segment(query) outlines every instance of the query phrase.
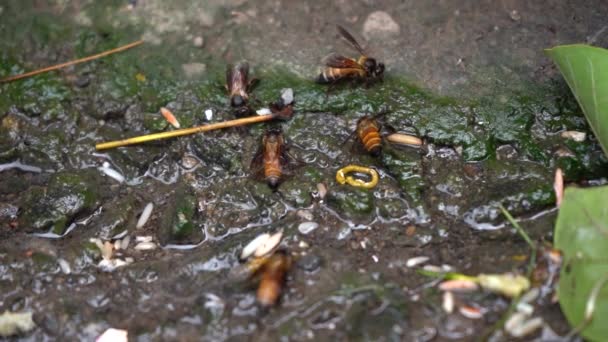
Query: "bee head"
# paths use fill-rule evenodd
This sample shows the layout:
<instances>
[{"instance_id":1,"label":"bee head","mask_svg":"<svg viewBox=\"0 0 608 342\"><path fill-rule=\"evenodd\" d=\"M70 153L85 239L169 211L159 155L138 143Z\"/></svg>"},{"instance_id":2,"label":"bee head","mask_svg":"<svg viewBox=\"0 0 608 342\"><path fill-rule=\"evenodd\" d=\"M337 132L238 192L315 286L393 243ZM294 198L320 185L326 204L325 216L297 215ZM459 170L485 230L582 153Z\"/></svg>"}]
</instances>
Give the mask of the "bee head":
<instances>
[{"instance_id":1,"label":"bee head","mask_svg":"<svg viewBox=\"0 0 608 342\"><path fill-rule=\"evenodd\" d=\"M376 60L373 58L367 58L363 64L364 67L367 72L372 73L376 70Z\"/></svg>"},{"instance_id":2,"label":"bee head","mask_svg":"<svg viewBox=\"0 0 608 342\"><path fill-rule=\"evenodd\" d=\"M245 101L243 97L239 95L236 95L231 98L231 106L236 107L240 107L245 105Z\"/></svg>"},{"instance_id":3,"label":"bee head","mask_svg":"<svg viewBox=\"0 0 608 342\"><path fill-rule=\"evenodd\" d=\"M382 76L385 69L385 65L382 63L378 63L374 71L374 74L377 76Z\"/></svg>"},{"instance_id":4,"label":"bee head","mask_svg":"<svg viewBox=\"0 0 608 342\"><path fill-rule=\"evenodd\" d=\"M251 110L248 106L244 105L236 108L235 108L233 112L236 117L245 117L250 115L251 114Z\"/></svg>"}]
</instances>

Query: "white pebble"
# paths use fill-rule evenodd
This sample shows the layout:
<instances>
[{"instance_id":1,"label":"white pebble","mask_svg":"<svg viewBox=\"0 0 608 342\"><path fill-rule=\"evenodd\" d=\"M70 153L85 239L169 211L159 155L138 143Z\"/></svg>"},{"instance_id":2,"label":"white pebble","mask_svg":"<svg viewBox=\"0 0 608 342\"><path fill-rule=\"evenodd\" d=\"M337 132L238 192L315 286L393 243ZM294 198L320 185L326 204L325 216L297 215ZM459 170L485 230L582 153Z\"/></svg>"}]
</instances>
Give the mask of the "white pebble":
<instances>
[{"instance_id":1,"label":"white pebble","mask_svg":"<svg viewBox=\"0 0 608 342\"><path fill-rule=\"evenodd\" d=\"M389 35L396 35L400 33L400 27L398 23L386 12L382 11L375 11L368 15L363 25L363 34L366 39L370 41L370 38L380 36L385 37Z\"/></svg>"},{"instance_id":2,"label":"white pebble","mask_svg":"<svg viewBox=\"0 0 608 342\"><path fill-rule=\"evenodd\" d=\"M375 263L378 263L379 259L376 255L372 255L372 258Z\"/></svg>"},{"instance_id":3,"label":"white pebble","mask_svg":"<svg viewBox=\"0 0 608 342\"><path fill-rule=\"evenodd\" d=\"M534 307L528 303L522 302L520 301L517 305L516 307L517 311L523 313L528 316L530 316L532 315L534 311Z\"/></svg>"},{"instance_id":4,"label":"white pebble","mask_svg":"<svg viewBox=\"0 0 608 342\"><path fill-rule=\"evenodd\" d=\"M125 177L117 171L111 168L107 167L100 167L99 170L108 176L114 179L120 183L122 183L125 181Z\"/></svg>"},{"instance_id":5,"label":"white pebble","mask_svg":"<svg viewBox=\"0 0 608 342\"><path fill-rule=\"evenodd\" d=\"M137 244L134 248L137 250L152 250L156 248L158 246L153 242L147 241L149 242L141 242Z\"/></svg>"},{"instance_id":6,"label":"white pebble","mask_svg":"<svg viewBox=\"0 0 608 342\"><path fill-rule=\"evenodd\" d=\"M306 235L310 233L319 227L319 224L315 222L302 222L298 227L298 231L302 234Z\"/></svg>"},{"instance_id":7,"label":"white pebble","mask_svg":"<svg viewBox=\"0 0 608 342\"><path fill-rule=\"evenodd\" d=\"M454 296L452 292L448 291L445 291L443 295L442 307L446 313L450 314L453 312L454 308Z\"/></svg>"},{"instance_id":8,"label":"white pebble","mask_svg":"<svg viewBox=\"0 0 608 342\"><path fill-rule=\"evenodd\" d=\"M263 233L255 238L244 247L241 253L240 257L241 261L246 259L250 256L263 244L270 238L270 234L266 233Z\"/></svg>"},{"instance_id":9,"label":"white pebble","mask_svg":"<svg viewBox=\"0 0 608 342\"><path fill-rule=\"evenodd\" d=\"M522 324L509 331L508 331L510 335L516 338L520 338L530 334L537 330L537 329L541 328L544 323L543 319L540 317L536 317L522 323Z\"/></svg>"},{"instance_id":10,"label":"white pebble","mask_svg":"<svg viewBox=\"0 0 608 342\"><path fill-rule=\"evenodd\" d=\"M287 89L283 89L281 96L284 105L288 105L292 103L294 99L294 94L292 88L285 88Z\"/></svg>"},{"instance_id":11,"label":"white pebble","mask_svg":"<svg viewBox=\"0 0 608 342\"><path fill-rule=\"evenodd\" d=\"M268 115L272 114L272 113L269 108L262 108L260 109L255 112L259 115Z\"/></svg>"},{"instance_id":12,"label":"white pebble","mask_svg":"<svg viewBox=\"0 0 608 342\"><path fill-rule=\"evenodd\" d=\"M411 268L422 264L427 262L429 259L429 257L423 256L417 256L419 257L414 257L407 260L406 262L406 266L409 268Z\"/></svg>"},{"instance_id":13,"label":"white pebble","mask_svg":"<svg viewBox=\"0 0 608 342\"><path fill-rule=\"evenodd\" d=\"M151 242L152 240L152 236L136 236L135 241L139 243L140 242Z\"/></svg>"},{"instance_id":14,"label":"white pebble","mask_svg":"<svg viewBox=\"0 0 608 342\"><path fill-rule=\"evenodd\" d=\"M278 245L281 241L283 232L281 231L280 231L272 235L262 244L255 250L254 255L256 257L261 257L266 255L273 251Z\"/></svg>"},{"instance_id":15,"label":"white pebble","mask_svg":"<svg viewBox=\"0 0 608 342\"><path fill-rule=\"evenodd\" d=\"M514 312L505 323L504 326L505 331L507 331L510 335L510 332L520 326L526 318L526 314L525 314L521 312Z\"/></svg>"},{"instance_id":16,"label":"white pebble","mask_svg":"<svg viewBox=\"0 0 608 342\"><path fill-rule=\"evenodd\" d=\"M213 117L213 113L212 109L208 109L203 113L205 113L205 117L207 121L211 121Z\"/></svg>"},{"instance_id":17,"label":"white pebble","mask_svg":"<svg viewBox=\"0 0 608 342\"><path fill-rule=\"evenodd\" d=\"M586 138L586 134L585 132L573 131L564 131L561 133L561 137L573 140L577 142L583 142Z\"/></svg>"},{"instance_id":18,"label":"white pebble","mask_svg":"<svg viewBox=\"0 0 608 342\"><path fill-rule=\"evenodd\" d=\"M198 36L193 39L193 45L198 48L199 48L203 47L204 43L204 40L202 36Z\"/></svg>"},{"instance_id":19,"label":"white pebble","mask_svg":"<svg viewBox=\"0 0 608 342\"><path fill-rule=\"evenodd\" d=\"M71 273L71 269L70 265L65 259L59 258L57 261L61 269L64 274L69 274Z\"/></svg>"},{"instance_id":20,"label":"white pebble","mask_svg":"<svg viewBox=\"0 0 608 342\"><path fill-rule=\"evenodd\" d=\"M127 342L128 340L128 332L125 330L110 328L109 328L101 335L96 339L96 342Z\"/></svg>"},{"instance_id":21,"label":"white pebble","mask_svg":"<svg viewBox=\"0 0 608 342\"><path fill-rule=\"evenodd\" d=\"M121 240L121 249L127 249L130 243L130 236L127 235L124 239Z\"/></svg>"},{"instance_id":22,"label":"white pebble","mask_svg":"<svg viewBox=\"0 0 608 342\"><path fill-rule=\"evenodd\" d=\"M539 288L535 287L534 287L524 294L521 297L519 301L525 303L531 303L537 299L540 293L540 292Z\"/></svg>"},{"instance_id":23,"label":"white pebble","mask_svg":"<svg viewBox=\"0 0 608 342\"><path fill-rule=\"evenodd\" d=\"M154 206L152 202L149 202L145 207L141 215L140 216L136 225L136 228L142 228L146 223L150 217Z\"/></svg>"}]
</instances>

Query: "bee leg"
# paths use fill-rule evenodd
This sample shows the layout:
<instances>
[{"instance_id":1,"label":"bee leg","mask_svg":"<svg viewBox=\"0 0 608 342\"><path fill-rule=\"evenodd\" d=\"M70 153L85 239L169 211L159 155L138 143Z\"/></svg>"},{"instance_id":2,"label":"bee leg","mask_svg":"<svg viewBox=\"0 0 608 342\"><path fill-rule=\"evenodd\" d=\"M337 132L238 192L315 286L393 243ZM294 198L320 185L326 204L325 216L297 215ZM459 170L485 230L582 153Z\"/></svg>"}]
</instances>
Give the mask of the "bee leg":
<instances>
[{"instance_id":1,"label":"bee leg","mask_svg":"<svg viewBox=\"0 0 608 342\"><path fill-rule=\"evenodd\" d=\"M247 91L248 93L252 91L260 82L260 79L256 78L252 78L249 82L247 86Z\"/></svg>"}]
</instances>

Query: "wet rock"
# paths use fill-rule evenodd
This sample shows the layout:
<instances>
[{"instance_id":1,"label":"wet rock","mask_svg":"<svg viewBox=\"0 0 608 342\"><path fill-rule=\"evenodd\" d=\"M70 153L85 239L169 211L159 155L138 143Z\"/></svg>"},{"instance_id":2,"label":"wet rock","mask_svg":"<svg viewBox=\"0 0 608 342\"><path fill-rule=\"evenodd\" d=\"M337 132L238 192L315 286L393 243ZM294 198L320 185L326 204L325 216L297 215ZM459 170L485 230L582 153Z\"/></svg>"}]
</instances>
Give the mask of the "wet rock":
<instances>
[{"instance_id":1,"label":"wet rock","mask_svg":"<svg viewBox=\"0 0 608 342\"><path fill-rule=\"evenodd\" d=\"M518 151L511 145L501 145L503 146L499 146L496 150L496 158L499 160L503 160L516 159L518 156Z\"/></svg>"},{"instance_id":2,"label":"wet rock","mask_svg":"<svg viewBox=\"0 0 608 342\"><path fill-rule=\"evenodd\" d=\"M363 28L363 36L368 40L374 37L384 37L399 34L400 30L400 26L387 12L381 11L375 11L368 15L364 23Z\"/></svg>"},{"instance_id":3,"label":"wet rock","mask_svg":"<svg viewBox=\"0 0 608 342\"><path fill-rule=\"evenodd\" d=\"M105 204L102 212L97 221L95 219L98 235L101 239L108 240L121 233L134 227L134 199L131 195L117 200L109 202Z\"/></svg>"},{"instance_id":4,"label":"wet rock","mask_svg":"<svg viewBox=\"0 0 608 342\"><path fill-rule=\"evenodd\" d=\"M186 78L195 78L200 76L204 73L206 69L206 65L202 63L185 63L187 64L182 64L182 69Z\"/></svg>"},{"instance_id":5,"label":"wet rock","mask_svg":"<svg viewBox=\"0 0 608 342\"><path fill-rule=\"evenodd\" d=\"M108 98L106 94L99 93L96 96L95 104L90 112L90 113L94 118L100 120L117 119L123 117L128 107L123 101L115 100L111 98Z\"/></svg>"},{"instance_id":6,"label":"wet rock","mask_svg":"<svg viewBox=\"0 0 608 342\"><path fill-rule=\"evenodd\" d=\"M302 222L298 227L298 231L302 234L306 235L310 233L319 227L319 224L315 222Z\"/></svg>"},{"instance_id":7,"label":"wet rock","mask_svg":"<svg viewBox=\"0 0 608 342\"><path fill-rule=\"evenodd\" d=\"M19 226L29 232L40 232L52 226L53 233L61 235L77 215L92 211L98 204L98 198L99 188L96 182L96 177L88 170L83 170L76 173L68 172L59 172L52 176L47 187L33 186L28 191L20 206L23 210L19 217Z\"/></svg>"},{"instance_id":8,"label":"wet rock","mask_svg":"<svg viewBox=\"0 0 608 342\"><path fill-rule=\"evenodd\" d=\"M162 216L163 217L158 238L162 245L171 243L182 244L197 243L202 240L202 232L195 221L196 207L197 203L196 198L189 193L184 186L180 186L169 200Z\"/></svg>"},{"instance_id":9,"label":"wet rock","mask_svg":"<svg viewBox=\"0 0 608 342\"><path fill-rule=\"evenodd\" d=\"M314 254L308 254L298 260L297 262L297 266L301 269L305 271L310 273L314 272L320 268L322 263L321 259L318 255Z\"/></svg>"},{"instance_id":10,"label":"wet rock","mask_svg":"<svg viewBox=\"0 0 608 342\"><path fill-rule=\"evenodd\" d=\"M340 214L343 214L349 217L358 217L372 213L374 206L373 194L370 190L359 189L347 186L338 186L332 188L327 195L327 203Z\"/></svg>"},{"instance_id":11,"label":"wet rock","mask_svg":"<svg viewBox=\"0 0 608 342\"><path fill-rule=\"evenodd\" d=\"M280 190L286 200L293 205L297 207L306 207L312 205L312 198L310 194L313 185L306 181L288 181L280 186Z\"/></svg>"}]
</instances>

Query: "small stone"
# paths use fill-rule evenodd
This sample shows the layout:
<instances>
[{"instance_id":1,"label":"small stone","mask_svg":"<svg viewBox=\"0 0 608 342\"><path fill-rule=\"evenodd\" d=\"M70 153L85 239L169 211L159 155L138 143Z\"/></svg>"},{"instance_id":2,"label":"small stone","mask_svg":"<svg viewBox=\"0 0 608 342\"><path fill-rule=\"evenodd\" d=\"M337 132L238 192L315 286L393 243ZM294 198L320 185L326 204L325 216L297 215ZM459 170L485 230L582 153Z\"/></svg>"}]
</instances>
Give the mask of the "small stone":
<instances>
[{"instance_id":1,"label":"small stone","mask_svg":"<svg viewBox=\"0 0 608 342\"><path fill-rule=\"evenodd\" d=\"M387 12L381 11L375 11L368 15L364 23L363 28L363 36L368 40L373 37L378 36L387 36L399 34L400 30L400 26L395 21Z\"/></svg>"},{"instance_id":2,"label":"small stone","mask_svg":"<svg viewBox=\"0 0 608 342\"><path fill-rule=\"evenodd\" d=\"M302 234L306 235L310 233L319 227L319 224L315 222L302 222L298 227L298 231Z\"/></svg>"},{"instance_id":3,"label":"small stone","mask_svg":"<svg viewBox=\"0 0 608 342\"><path fill-rule=\"evenodd\" d=\"M313 272L317 270L321 265L321 258L317 255L313 254L309 254L297 260L297 266L301 269L307 272Z\"/></svg>"},{"instance_id":4,"label":"small stone","mask_svg":"<svg viewBox=\"0 0 608 342\"><path fill-rule=\"evenodd\" d=\"M519 14L517 10L512 10L509 14L510 18L514 21L519 21L521 19L521 15Z\"/></svg>"},{"instance_id":5,"label":"small stone","mask_svg":"<svg viewBox=\"0 0 608 342\"><path fill-rule=\"evenodd\" d=\"M198 48L202 48L204 45L204 40L202 36L195 36L193 40L193 45Z\"/></svg>"},{"instance_id":6,"label":"small stone","mask_svg":"<svg viewBox=\"0 0 608 342\"><path fill-rule=\"evenodd\" d=\"M194 78L199 76L203 74L206 69L206 65L202 63L185 63L187 64L182 64L182 69L184 73L187 78Z\"/></svg>"},{"instance_id":7,"label":"small stone","mask_svg":"<svg viewBox=\"0 0 608 342\"><path fill-rule=\"evenodd\" d=\"M503 146L499 146L496 150L496 158L499 160L512 160L517 158L518 156L518 151L511 145L501 145Z\"/></svg>"},{"instance_id":8,"label":"small stone","mask_svg":"<svg viewBox=\"0 0 608 342\"><path fill-rule=\"evenodd\" d=\"M565 131L561 133L561 137L573 140L577 142L583 142L586 138L586 134L585 132L575 131Z\"/></svg>"}]
</instances>

